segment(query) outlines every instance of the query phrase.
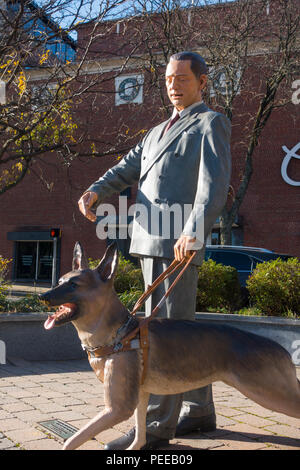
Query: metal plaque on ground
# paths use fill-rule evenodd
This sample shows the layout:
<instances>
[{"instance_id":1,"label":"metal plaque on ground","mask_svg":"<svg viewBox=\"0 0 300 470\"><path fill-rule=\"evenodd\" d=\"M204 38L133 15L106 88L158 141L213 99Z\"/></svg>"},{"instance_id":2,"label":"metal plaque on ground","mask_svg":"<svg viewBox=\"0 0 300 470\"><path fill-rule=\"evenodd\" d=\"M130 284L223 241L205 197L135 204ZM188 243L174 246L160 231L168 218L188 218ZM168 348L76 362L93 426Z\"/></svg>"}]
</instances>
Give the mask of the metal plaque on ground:
<instances>
[{"instance_id":1,"label":"metal plaque on ground","mask_svg":"<svg viewBox=\"0 0 300 470\"><path fill-rule=\"evenodd\" d=\"M61 420L57 419L51 419L53 420L44 421L37 423L41 426L47 429L51 432L55 434L65 440L72 436L79 429Z\"/></svg>"}]
</instances>

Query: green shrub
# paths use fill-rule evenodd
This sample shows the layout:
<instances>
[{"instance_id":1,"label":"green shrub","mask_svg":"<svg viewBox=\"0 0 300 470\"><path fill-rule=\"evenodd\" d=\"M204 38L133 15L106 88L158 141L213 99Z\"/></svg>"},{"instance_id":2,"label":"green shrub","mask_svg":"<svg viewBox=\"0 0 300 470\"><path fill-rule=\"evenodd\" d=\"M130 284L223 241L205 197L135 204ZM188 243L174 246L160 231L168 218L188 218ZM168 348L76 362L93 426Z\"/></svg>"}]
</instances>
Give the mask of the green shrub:
<instances>
[{"instance_id":1,"label":"green shrub","mask_svg":"<svg viewBox=\"0 0 300 470\"><path fill-rule=\"evenodd\" d=\"M126 308L130 311L132 311L137 301L143 293L143 291L139 290L131 289L133 290L122 292L124 293L119 293L118 296L121 301ZM140 307L139 311L144 311L144 305Z\"/></svg>"},{"instance_id":2,"label":"green shrub","mask_svg":"<svg viewBox=\"0 0 300 470\"><path fill-rule=\"evenodd\" d=\"M292 258L284 261L279 258L275 260L258 264L247 282L247 286L250 296L250 302L260 309L264 314L272 316L288 316L300 314L300 261L296 258Z\"/></svg>"},{"instance_id":3,"label":"green shrub","mask_svg":"<svg viewBox=\"0 0 300 470\"><path fill-rule=\"evenodd\" d=\"M142 273L141 269L136 267L133 263L128 260L127 261L121 253L119 256L119 263L115 279L114 286L117 293L122 293L129 292L135 290L144 291L144 285ZM96 267L99 264L100 260L95 260L89 259L89 267L92 269Z\"/></svg>"},{"instance_id":4,"label":"green shrub","mask_svg":"<svg viewBox=\"0 0 300 470\"><path fill-rule=\"evenodd\" d=\"M7 298L5 294L2 291L2 294L0 289L0 312L8 312L10 308L10 303Z\"/></svg>"},{"instance_id":5,"label":"green shrub","mask_svg":"<svg viewBox=\"0 0 300 470\"><path fill-rule=\"evenodd\" d=\"M135 304L139 297L143 294L144 290L144 286L143 277L141 269L136 267L133 263L128 260L127 261L121 253L119 256L119 262L114 284L115 289L119 298L128 310L132 310ZM100 260L95 260L89 259L89 267L92 269L96 267L99 264ZM144 311L144 306L142 306L140 311Z\"/></svg>"},{"instance_id":6,"label":"green shrub","mask_svg":"<svg viewBox=\"0 0 300 470\"><path fill-rule=\"evenodd\" d=\"M44 312L49 311L49 308L40 300L38 295L36 294L30 294L16 301L14 301L14 307L16 312L29 312L27 313L34 312Z\"/></svg>"},{"instance_id":7,"label":"green shrub","mask_svg":"<svg viewBox=\"0 0 300 470\"><path fill-rule=\"evenodd\" d=\"M9 284L6 279L10 262L11 262L11 260L4 258L0 254L0 297L5 295L7 292ZM1 308L1 304L5 301L2 299L0 299L0 310Z\"/></svg>"},{"instance_id":8,"label":"green shrub","mask_svg":"<svg viewBox=\"0 0 300 470\"><path fill-rule=\"evenodd\" d=\"M212 260L202 262L204 263L198 268L198 279L197 298L196 311L205 311L212 310L225 312L227 311L232 312L241 306L241 291L237 272L235 268L219 264Z\"/></svg>"},{"instance_id":9,"label":"green shrub","mask_svg":"<svg viewBox=\"0 0 300 470\"><path fill-rule=\"evenodd\" d=\"M4 295L0 296L0 312L17 313L27 313L46 312L50 310L39 298L38 294L30 294L17 300L10 300Z\"/></svg>"}]
</instances>

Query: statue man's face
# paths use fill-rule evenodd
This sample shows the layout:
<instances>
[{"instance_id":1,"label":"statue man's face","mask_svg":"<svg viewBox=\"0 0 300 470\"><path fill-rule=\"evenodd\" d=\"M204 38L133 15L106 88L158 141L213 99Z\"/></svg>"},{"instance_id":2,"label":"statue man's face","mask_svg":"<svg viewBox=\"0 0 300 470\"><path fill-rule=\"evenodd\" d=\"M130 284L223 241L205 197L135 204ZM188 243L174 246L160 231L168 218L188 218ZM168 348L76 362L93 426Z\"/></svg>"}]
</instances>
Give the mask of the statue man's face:
<instances>
[{"instance_id":1,"label":"statue man's face","mask_svg":"<svg viewBox=\"0 0 300 470\"><path fill-rule=\"evenodd\" d=\"M169 98L172 103L177 110L180 111L197 102L202 100L202 90L205 86L207 81L207 75L201 75L198 79L191 69L191 60L183 60L179 61L175 60L171 60L167 66L166 71L166 85Z\"/></svg>"}]
</instances>

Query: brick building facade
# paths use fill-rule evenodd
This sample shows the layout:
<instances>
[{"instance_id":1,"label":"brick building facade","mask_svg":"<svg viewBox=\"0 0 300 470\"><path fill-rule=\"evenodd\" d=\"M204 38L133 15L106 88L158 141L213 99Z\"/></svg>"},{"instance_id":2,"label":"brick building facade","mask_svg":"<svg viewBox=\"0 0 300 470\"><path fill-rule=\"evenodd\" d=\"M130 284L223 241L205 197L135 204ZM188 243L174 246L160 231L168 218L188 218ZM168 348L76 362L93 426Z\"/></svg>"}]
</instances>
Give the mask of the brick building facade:
<instances>
[{"instance_id":1,"label":"brick building facade","mask_svg":"<svg viewBox=\"0 0 300 470\"><path fill-rule=\"evenodd\" d=\"M19 185L1 196L0 207L1 230L0 235L0 255L13 259L11 277L15 280L45 282L51 280L53 250L56 243L56 275L68 271L71 265L73 245L77 240L81 241L89 257L100 258L107 243L96 236L96 226L88 221L79 213L77 202L83 191L96 179L117 162L123 149L132 146L141 139L145 131L168 117L161 106L159 93L153 91L150 74L141 72L139 61L129 61L126 68L116 74L120 67L120 59L112 54L120 38L115 27L113 37L102 36L102 41L91 57L85 72L88 76L99 75L111 79L101 85L101 92L91 94L74 105L74 120L86 128L86 140L79 157L69 167L59 164L59 156L47 155L37 170L49 184L47 188L33 170ZM252 178L245 198L233 227L233 243L260 247L300 257L300 136L299 132L300 116L299 84L296 79L290 92L295 97L289 105L274 110L263 132L254 153ZM242 89L234 105L237 110L232 122L232 191L236 191L243 166L246 144L241 139L242 116L255 111L255 99ZM119 152L108 156L85 157L86 147L91 147L93 139L105 141L101 147L108 152L110 142L117 138L120 142ZM77 43L83 45L91 25L83 25L79 30ZM260 88L253 61L253 73L249 78L253 89ZM49 234L52 227L61 229L61 237L55 243ZM128 205L134 204L136 187L127 192ZM218 243L218 220L210 242ZM129 46L126 41L120 54L128 53ZM118 195L106 202L118 203ZM123 241L122 249L128 249L128 241ZM106 50L105 54L97 54L97 50ZM164 68L161 72L163 78Z\"/></svg>"}]
</instances>

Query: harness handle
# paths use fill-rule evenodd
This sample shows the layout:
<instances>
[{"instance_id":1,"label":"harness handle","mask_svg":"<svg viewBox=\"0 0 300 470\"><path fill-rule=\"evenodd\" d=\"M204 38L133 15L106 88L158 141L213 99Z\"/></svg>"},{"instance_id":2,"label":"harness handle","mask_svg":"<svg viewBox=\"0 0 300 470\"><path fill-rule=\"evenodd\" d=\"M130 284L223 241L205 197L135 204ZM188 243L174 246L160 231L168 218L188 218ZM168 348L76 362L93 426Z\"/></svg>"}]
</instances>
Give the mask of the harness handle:
<instances>
[{"instance_id":1,"label":"harness handle","mask_svg":"<svg viewBox=\"0 0 300 470\"><path fill-rule=\"evenodd\" d=\"M146 291L137 301L131 314L134 315L138 309L152 293L158 286L162 281L171 275L175 271L179 268L185 264L167 291L157 305L153 310L150 316L142 319L139 326L133 330L125 337L120 341L124 345L128 342L134 337L135 337L139 330L147 325L157 314L159 310L164 303L179 280L195 256L197 252L195 250L186 262L185 258L180 262L174 260L168 268L154 281L152 285L148 286Z\"/></svg>"}]
</instances>

